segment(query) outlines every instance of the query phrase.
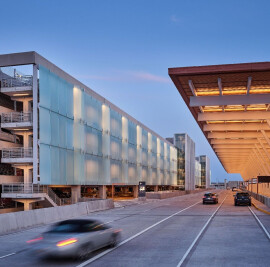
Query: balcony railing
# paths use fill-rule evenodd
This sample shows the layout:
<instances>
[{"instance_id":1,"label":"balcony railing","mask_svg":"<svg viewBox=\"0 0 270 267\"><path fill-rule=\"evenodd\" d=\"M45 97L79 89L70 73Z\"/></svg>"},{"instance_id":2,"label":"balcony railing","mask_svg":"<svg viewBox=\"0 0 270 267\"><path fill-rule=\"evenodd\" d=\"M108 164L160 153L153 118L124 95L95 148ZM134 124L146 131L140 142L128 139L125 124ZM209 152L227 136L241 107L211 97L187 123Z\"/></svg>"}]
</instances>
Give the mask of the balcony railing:
<instances>
[{"instance_id":1,"label":"balcony railing","mask_svg":"<svg viewBox=\"0 0 270 267\"><path fill-rule=\"evenodd\" d=\"M36 194L43 193L47 194L54 203L59 206L64 205L70 205L71 203L70 199L68 198L59 198L57 195L49 186L30 183L14 183L12 184L2 184L2 194Z\"/></svg>"},{"instance_id":2,"label":"balcony railing","mask_svg":"<svg viewBox=\"0 0 270 267\"><path fill-rule=\"evenodd\" d=\"M18 78L3 78L0 80L1 88L5 88L20 87L25 87L32 86L33 84L33 77L31 76L22 76Z\"/></svg>"},{"instance_id":3,"label":"balcony railing","mask_svg":"<svg viewBox=\"0 0 270 267\"><path fill-rule=\"evenodd\" d=\"M7 158L5 159L12 158L32 158L33 156L33 148L25 148L21 147L23 148L3 148L2 151L2 158Z\"/></svg>"},{"instance_id":4,"label":"balcony railing","mask_svg":"<svg viewBox=\"0 0 270 267\"><path fill-rule=\"evenodd\" d=\"M27 183L15 183L11 184L2 184L2 193L12 193L17 194L19 193L24 194L43 193L47 193L47 186L37 184Z\"/></svg>"},{"instance_id":5,"label":"balcony railing","mask_svg":"<svg viewBox=\"0 0 270 267\"><path fill-rule=\"evenodd\" d=\"M1 118L1 123L13 123L28 122L32 122L33 119L32 112L11 112L9 113L2 113Z\"/></svg>"}]
</instances>

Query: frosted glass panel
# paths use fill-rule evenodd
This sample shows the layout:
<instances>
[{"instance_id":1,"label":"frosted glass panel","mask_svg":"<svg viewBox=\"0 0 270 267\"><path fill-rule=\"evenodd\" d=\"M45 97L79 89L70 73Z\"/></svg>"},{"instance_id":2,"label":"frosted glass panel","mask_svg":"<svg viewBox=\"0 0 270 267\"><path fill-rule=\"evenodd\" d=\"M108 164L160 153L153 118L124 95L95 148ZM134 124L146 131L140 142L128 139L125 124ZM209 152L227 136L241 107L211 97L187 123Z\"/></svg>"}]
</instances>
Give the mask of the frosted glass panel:
<instances>
[{"instance_id":1,"label":"frosted glass panel","mask_svg":"<svg viewBox=\"0 0 270 267\"><path fill-rule=\"evenodd\" d=\"M97 129L101 130L102 128L102 106L101 102L100 102L89 95L85 93L84 101L85 109L85 119L87 124Z\"/></svg>"},{"instance_id":2,"label":"frosted glass panel","mask_svg":"<svg viewBox=\"0 0 270 267\"><path fill-rule=\"evenodd\" d=\"M122 116L117 112L111 109L110 112L110 124L111 130L110 128L111 134L111 135L115 137L122 138Z\"/></svg>"},{"instance_id":3,"label":"frosted glass panel","mask_svg":"<svg viewBox=\"0 0 270 267\"><path fill-rule=\"evenodd\" d=\"M86 139L86 145L85 143L86 151L86 152L90 154L102 156L102 135L101 131L95 129L87 126L86 128L85 126L86 131L85 135Z\"/></svg>"},{"instance_id":4,"label":"frosted glass panel","mask_svg":"<svg viewBox=\"0 0 270 267\"><path fill-rule=\"evenodd\" d=\"M51 143L51 128L50 115L50 111L46 109L40 107L39 114L39 118L40 118L39 122L40 136L40 143L49 144Z\"/></svg>"},{"instance_id":5,"label":"frosted glass panel","mask_svg":"<svg viewBox=\"0 0 270 267\"><path fill-rule=\"evenodd\" d=\"M112 183L120 183L121 181L121 163L120 161L112 160L111 159L110 171L111 179Z\"/></svg>"},{"instance_id":6,"label":"frosted glass panel","mask_svg":"<svg viewBox=\"0 0 270 267\"><path fill-rule=\"evenodd\" d=\"M40 144L39 149L40 159L42 160L40 166L40 177L42 177L42 184L51 184L51 161L50 148L49 146L44 144Z\"/></svg>"},{"instance_id":7,"label":"frosted glass panel","mask_svg":"<svg viewBox=\"0 0 270 267\"><path fill-rule=\"evenodd\" d=\"M122 158L122 141L119 139L112 136L111 137L111 155L112 159L116 159L121 160Z\"/></svg>"},{"instance_id":8,"label":"frosted glass panel","mask_svg":"<svg viewBox=\"0 0 270 267\"><path fill-rule=\"evenodd\" d=\"M50 151L51 153L51 170L52 184L58 184L60 179L59 174L59 149L55 147L51 147Z\"/></svg>"},{"instance_id":9,"label":"frosted glass panel","mask_svg":"<svg viewBox=\"0 0 270 267\"><path fill-rule=\"evenodd\" d=\"M129 162L136 163L137 161L137 148L136 146L132 144L128 144L128 158Z\"/></svg>"},{"instance_id":10,"label":"frosted glass panel","mask_svg":"<svg viewBox=\"0 0 270 267\"><path fill-rule=\"evenodd\" d=\"M137 133L136 126L133 122L129 121L128 122L128 142L135 145L137 144Z\"/></svg>"}]
</instances>

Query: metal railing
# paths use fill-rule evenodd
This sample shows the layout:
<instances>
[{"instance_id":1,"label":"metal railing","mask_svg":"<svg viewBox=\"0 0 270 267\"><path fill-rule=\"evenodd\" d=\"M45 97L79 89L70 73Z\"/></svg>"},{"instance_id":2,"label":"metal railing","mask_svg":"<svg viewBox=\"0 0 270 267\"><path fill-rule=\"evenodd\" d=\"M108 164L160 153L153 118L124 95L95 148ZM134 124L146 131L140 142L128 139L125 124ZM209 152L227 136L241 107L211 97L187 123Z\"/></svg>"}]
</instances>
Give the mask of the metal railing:
<instances>
[{"instance_id":1,"label":"metal railing","mask_svg":"<svg viewBox=\"0 0 270 267\"><path fill-rule=\"evenodd\" d=\"M1 116L1 123L10 123L27 122L32 122L33 119L32 112L11 112L9 113L2 113Z\"/></svg>"},{"instance_id":2,"label":"metal railing","mask_svg":"<svg viewBox=\"0 0 270 267\"><path fill-rule=\"evenodd\" d=\"M37 184L29 183L15 183L11 184L2 184L2 193L21 193L25 194L42 193L46 193L46 186Z\"/></svg>"},{"instance_id":3,"label":"metal railing","mask_svg":"<svg viewBox=\"0 0 270 267\"><path fill-rule=\"evenodd\" d=\"M6 88L6 87L10 88L15 87L23 87L32 86L33 84L33 77L31 76L20 76L22 77L12 78L3 78L0 80L1 88Z\"/></svg>"},{"instance_id":4,"label":"metal railing","mask_svg":"<svg viewBox=\"0 0 270 267\"><path fill-rule=\"evenodd\" d=\"M49 187L47 187L47 192L46 192L48 195L54 202L55 203L59 206L61 206L62 202L61 204L61 198L59 198L53 190Z\"/></svg>"},{"instance_id":5,"label":"metal railing","mask_svg":"<svg viewBox=\"0 0 270 267\"><path fill-rule=\"evenodd\" d=\"M2 158L32 158L33 156L33 148L27 148L22 147L18 148L3 148L2 151Z\"/></svg>"},{"instance_id":6,"label":"metal railing","mask_svg":"<svg viewBox=\"0 0 270 267\"><path fill-rule=\"evenodd\" d=\"M12 184L2 184L2 193L24 194L32 194L43 193L47 194L52 201L57 205L59 206L63 205L67 205L71 204L71 199L67 198L59 198L57 195L49 186L30 183L14 183Z\"/></svg>"}]
</instances>

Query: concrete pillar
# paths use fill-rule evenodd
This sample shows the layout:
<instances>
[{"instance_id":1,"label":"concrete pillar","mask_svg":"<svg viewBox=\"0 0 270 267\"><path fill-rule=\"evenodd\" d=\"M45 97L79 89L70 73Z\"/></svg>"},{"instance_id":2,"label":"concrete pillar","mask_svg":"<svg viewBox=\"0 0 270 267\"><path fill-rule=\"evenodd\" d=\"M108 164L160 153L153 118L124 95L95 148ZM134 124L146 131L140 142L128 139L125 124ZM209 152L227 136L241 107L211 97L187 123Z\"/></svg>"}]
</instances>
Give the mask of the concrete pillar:
<instances>
[{"instance_id":1,"label":"concrete pillar","mask_svg":"<svg viewBox=\"0 0 270 267\"><path fill-rule=\"evenodd\" d=\"M103 104L102 107L102 127L103 131L102 136L102 149L103 159L102 163L103 167L104 178L107 184L111 182L110 171L110 153L111 155L110 148L110 111L109 107Z\"/></svg>"},{"instance_id":2,"label":"concrete pillar","mask_svg":"<svg viewBox=\"0 0 270 267\"><path fill-rule=\"evenodd\" d=\"M104 199L108 198L107 197L106 190L106 186L105 185L101 185L100 187L99 185L99 198Z\"/></svg>"},{"instance_id":3,"label":"concrete pillar","mask_svg":"<svg viewBox=\"0 0 270 267\"><path fill-rule=\"evenodd\" d=\"M134 185L133 188L133 194L134 198L138 198L138 185Z\"/></svg>"},{"instance_id":4,"label":"concrete pillar","mask_svg":"<svg viewBox=\"0 0 270 267\"><path fill-rule=\"evenodd\" d=\"M155 185L154 188L154 192L158 192L158 185Z\"/></svg>"},{"instance_id":5,"label":"concrete pillar","mask_svg":"<svg viewBox=\"0 0 270 267\"><path fill-rule=\"evenodd\" d=\"M19 202L24 204L24 211L31 210L33 209L33 205L36 201L37 202L41 200L44 200L44 198L42 199L38 199L40 200L34 199L11 199L14 201Z\"/></svg>"},{"instance_id":6,"label":"concrete pillar","mask_svg":"<svg viewBox=\"0 0 270 267\"><path fill-rule=\"evenodd\" d=\"M71 186L71 198L72 204L74 204L78 202L79 200L80 197L81 199L81 186L79 185L74 185L76 186Z\"/></svg>"},{"instance_id":7,"label":"concrete pillar","mask_svg":"<svg viewBox=\"0 0 270 267\"><path fill-rule=\"evenodd\" d=\"M112 185L112 189L111 194L112 194L112 198L114 198L114 188L115 190L114 185Z\"/></svg>"},{"instance_id":8,"label":"concrete pillar","mask_svg":"<svg viewBox=\"0 0 270 267\"><path fill-rule=\"evenodd\" d=\"M23 135L23 142L24 148L27 148L32 147L32 142L31 144L30 139L31 137L29 136L33 134L30 132L24 132Z\"/></svg>"},{"instance_id":9,"label":"concrete pillar","mask_svg":"<svg viewBox=\"0 0 270 267\"><path fill-rule=\"evenodd\" d=\"M22 167L19 167L24 170L24 183L31 183L33 182L32 169L34 167L30 166L26 166Z\"/></svg>"},{"instance_id":10,"label":"concrete pillar","mask_svg":"<svg viewBox=\"0 0 270 267\"><path fill-rule=\"evenodd\" d=\"M122 182L124 183L128 183L128 122L127 118L123 117L122 118Z\"/></svg>"}]
</instances>

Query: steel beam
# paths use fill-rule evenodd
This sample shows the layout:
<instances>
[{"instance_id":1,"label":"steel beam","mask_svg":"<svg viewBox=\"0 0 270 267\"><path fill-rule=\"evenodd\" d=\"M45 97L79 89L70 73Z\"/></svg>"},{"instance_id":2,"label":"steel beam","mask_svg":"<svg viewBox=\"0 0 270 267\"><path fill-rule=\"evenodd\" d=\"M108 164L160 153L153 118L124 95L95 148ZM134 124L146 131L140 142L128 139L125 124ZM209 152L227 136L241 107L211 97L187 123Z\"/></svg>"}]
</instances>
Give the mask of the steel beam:
<instances>
[{"instance_id":1,"label":"steel beam","mask_svg":"<svg viewBox=\"0 0 270 267\"><path fill-rule=\"evenodd\" d=\"M203 127L203 131L248 131L265 130L269 130L269 125L268 127L267 123L253 123L243 124L238 123L234 124L205 124Z\"/></svg>"},{"instance_id":2,"label":"steel beam","mask_svg":"<svg viewBox=\"0 0 270 267\"><path fill-rule=\"evenodd\" d=\"M191 107L208 106L213 106L234 105L241 105L262 104L270 104L270 94L249 94L247 95L237 95L207 96L191 96L190 98L190 102L189 106Z\"/></svg>"},{"instance_id":3,"label":"steel beam","mask_svg":"<svg viewBox=\"0 0 270 267\"><path fill-rule=\"evenodd\" d=\"M260 132L242 132L238 131L240 132L212 132L207 134L208 139L209 138L213 138L226 139L235 138L233 139L235 140L239 140L250 139L254 138L255 139L264 137L262 136L264 135ZM238 138L238 139L234 139L236 138Z\"/></svg>"},{"instance_id":4,"label":"steel beam","mask_svg":"<svg viewBox=\"0 0 270 267\"><path fill-rule=\"evenodd\" d=\"M231 111L232 112L209 112L199 113L198 116L198 121L221 121L246 120L270 120L270 112L262 111L248 111L244 112L244 111L235 112Z\"/></svg>"}]
</instances>

